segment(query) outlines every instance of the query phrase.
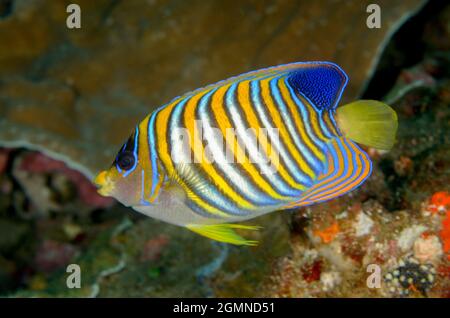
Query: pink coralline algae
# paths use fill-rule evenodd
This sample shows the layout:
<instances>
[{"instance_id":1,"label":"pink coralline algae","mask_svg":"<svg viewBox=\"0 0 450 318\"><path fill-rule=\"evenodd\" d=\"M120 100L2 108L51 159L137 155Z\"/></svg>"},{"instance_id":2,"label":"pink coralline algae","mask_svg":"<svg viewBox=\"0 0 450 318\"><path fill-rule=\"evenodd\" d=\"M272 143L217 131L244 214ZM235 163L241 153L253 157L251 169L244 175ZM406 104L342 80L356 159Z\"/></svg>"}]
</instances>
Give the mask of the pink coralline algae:
<instances>
[{"instance_id":1,"label":"pink coralline algae","mask_svg":"<svg viewBox=\"0 0 450 318\"><path fill-rule=\"evenodd\" d=\"M8 149L0 149L0 174L4 173L6 170L9 159L10 150Z\"/></svg>"},{"instance_id":2,"label":"pink coralline algae","mask_svg":"<svg viewBox=\"0 0 450 318\"><path fill-rule=\"evenodd\" d=\"M169 238L165 235L161 235L157 237L149 240L145 243L141 258L142 261L155 261L159 259L164 248L169 242Z\"/></svg>"},{"instance_id":3,"label":"pink coralline algae","mask_svg":"<svg viewBox=\"0 0 450 318\"><path fill-rule=\"evenodd\" d=\"M77 192L82 202L90 206L102 208L111 206L115 200L111 198L100 196L97 192L95 187L84 175L77 171L70 168L63 162L55 160L37 152L30 152L24 156L19 168L24 171L35 173L59 173L63 174L76 186Z\"/></svg>"},{"instance_id":4,"label":"pink coralline algae","mask_svg":"<svg viewBox=\"0 0 450 318\"><path fill-rule=\"evenodd\" d=\"M71 244L63 243L51 240L45 240L40 246L36 252L35 260L36 268L45 273L50 273L54 271L64 267L68 265L76 255L77 251L75 247Z\"/></svg>"}]
</instances>

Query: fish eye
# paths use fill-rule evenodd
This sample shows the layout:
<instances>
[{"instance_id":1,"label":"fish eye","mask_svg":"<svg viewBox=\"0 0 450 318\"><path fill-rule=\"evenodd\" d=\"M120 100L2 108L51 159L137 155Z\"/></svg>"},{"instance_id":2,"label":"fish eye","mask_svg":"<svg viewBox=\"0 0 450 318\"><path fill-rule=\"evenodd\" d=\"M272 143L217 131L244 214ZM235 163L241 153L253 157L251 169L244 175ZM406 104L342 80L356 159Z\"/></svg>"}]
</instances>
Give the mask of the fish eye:
<instances>
[{"instance_id":1,"label":"fish eye","mask_svg":"<svg viewBox=\"0 0 450 318\"><path fill-rule=\"evenodd\" d=\"M121 170L127 170L131 169L134 165L135 161L134 155L132 152L128 151L124 151L120 153L119 153L116 161Z\"/></svg>"}]
</instances>

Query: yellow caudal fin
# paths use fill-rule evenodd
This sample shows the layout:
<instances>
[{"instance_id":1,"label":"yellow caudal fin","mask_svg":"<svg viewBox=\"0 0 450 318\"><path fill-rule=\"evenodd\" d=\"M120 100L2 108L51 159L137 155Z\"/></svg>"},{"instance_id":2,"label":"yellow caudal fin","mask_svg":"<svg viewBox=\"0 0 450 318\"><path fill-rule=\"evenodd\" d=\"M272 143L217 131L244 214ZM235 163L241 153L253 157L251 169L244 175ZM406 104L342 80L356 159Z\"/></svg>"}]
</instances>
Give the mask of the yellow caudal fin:
<instances>
[{"instance_id":1,"label":"yellow caudal fin","mask_svg":"<svg viewBox=\"0 0 450 318\"><path fill-rule=\"evenodd\" d=\"M207 225L189 224L185 226L192 231L196 233L206 237L214 240L231 244L238 245L256 246L259 242L252 240L247 240L236 233L233 229L256 230L261 228L258 226L254 226L234 224L221 224Z\"/></svg>"},{"instance_id":2,"label":"yellow caudal fin","mask_svg":"<svg viewBox=\"0 0 450 318\"><path fill-rule=\"evenodd\" d=\"M375 148L385 150L390 150L393 146L395 141L398 125L396 112L388 105L378 101L372 100L359 100L337 108L337 114L336 119L339 127L344 136L356 142Z\"/></svg>"}]
</instances>

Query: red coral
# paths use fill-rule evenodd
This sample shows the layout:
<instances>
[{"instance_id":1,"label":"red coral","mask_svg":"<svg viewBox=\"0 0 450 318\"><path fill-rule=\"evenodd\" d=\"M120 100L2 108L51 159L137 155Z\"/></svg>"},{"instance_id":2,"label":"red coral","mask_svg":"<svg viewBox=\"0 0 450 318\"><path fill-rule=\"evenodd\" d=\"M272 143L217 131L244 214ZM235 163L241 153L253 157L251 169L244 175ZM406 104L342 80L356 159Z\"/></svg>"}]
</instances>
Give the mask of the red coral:
<instances>
[{"instance_id":1,"label":"red coral","mask_svg":"<svg viewBox=\"0 0 450 318\"><path fill-rule=\"evenodd\" d=\"M29 172L38 173L44 173L48 172L61 171L67 169L66 165L60 161L54 160L38 152L30 152L25 155L20 165L21 169Z\"/></svg>"},{"instance_id":2,"label":"red coral","mask_svg":"<svg viewBox=\"0 0 450 318\"><path fill-rule=\"evenodd\" d=\"M450 210L450 195L449 193L444 191L439 191L441 192L436 192L430 199L429 201L428 210L432 212L433 214L437 213L441 211L446 212Z\"/></svg>"},{"instance_id":3,"label":"red coral","mask_svg":"<svg viewBox=\"0 0 450 318\"><path fill-rule=\"evenodd\" d=\"M112 205L114 201L112 198L104 197L98 194L95 186L82 174L77 171L70 168L64 163L50 158L38 152L30 152L24 156L20 165L20 169L34 173L52 173L57 172L66 175L72 183L76 186L78 194L82 202L88 205L96 207L108 207Z\"/></svg>"},{"instance_id":4,"label":"red coral","mask_svg":"<svg viewBox=\"0 0 450 318\"><path fill-rule=\"evenodd\" d=\"M441 276L446 277L450 277L450 266L442 265L440 265L437 269L438 274Z\"/></svg>"},{"instance_id":5,"label":"red coral","mask_svg":"<svg viewBox=\"0 0 450 318\"><path fill-rule=\"evenodd\" d=\"M358 243L354 241L354 238L349 236L345 236L345 237L342 241L342 252L346 255L348 255L351 259L360 264L361 264L363 259L366 254L366 250L362 248L361 247Z\"/></svg>"},{"instance_id":6,"label":"red coral","mask_svg":"<svg viewBox=\"0 0 450 318\"><path fill-rule=\"evenodd\" d=\"M319 280L320 278L322 267L322 261L318 260L320 261L315 261L310 267L304 268L302 269L303 273L303 278L306 282L311 283L311 282Z\"/></svg>"},{"instance_id":7,"label":"red coral","mask_svg":"<svg viewBox=\"0 0 450 318\"><path fill-rule=\"evenodd\" d=\"M442 222L442 228L440 232L440 236L443 243L443 249L445 253L450 253L450 211L447 211L446 216L446 217ZM448 254L447 257L450 261L450 254Z\"/></svg>"},{"instance_id":8,"label":"red coral","mask_svg":"<svg viewBox=\"0 0 450 318\"><path fill-rule=\"evenodd\" d=\"M422 233L421 236L423 239L426 239L433 235L433 232L429 231L426 231Z\"/></svg>"}]
</instances>

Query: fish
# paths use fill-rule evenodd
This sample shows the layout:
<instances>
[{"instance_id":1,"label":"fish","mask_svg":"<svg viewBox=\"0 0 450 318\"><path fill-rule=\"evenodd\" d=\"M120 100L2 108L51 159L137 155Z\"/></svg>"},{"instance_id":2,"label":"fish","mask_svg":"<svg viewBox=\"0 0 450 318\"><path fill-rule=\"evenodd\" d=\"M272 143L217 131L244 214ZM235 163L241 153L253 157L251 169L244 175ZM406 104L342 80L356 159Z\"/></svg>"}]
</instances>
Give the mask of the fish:
<instances>
[{"instance_id":1,"label":"fish","mask_svg":"<svg viewBox=\"0 0 450 318\"><path fill-rule=\"evenodd\" d=\"M372 100L357 100L342 106L338 105L349 78L339 65L330 62L315 61L284 64L245 73L186 93L157 108L137 124L128 140L123 144L110 167L100 172L93 181L101 195L114 197L120 202L143 214L177 226L181 226L210 239L231 244L254 246L258 241L245 238L236 232L260 230L258 226L240 223L276 211L286 211L330 200L358 188L371 175L372 163L369 156L358 144L388 151L394 146L398 124L396 112L383 102Z\"/></svg>"}]
</instances>

